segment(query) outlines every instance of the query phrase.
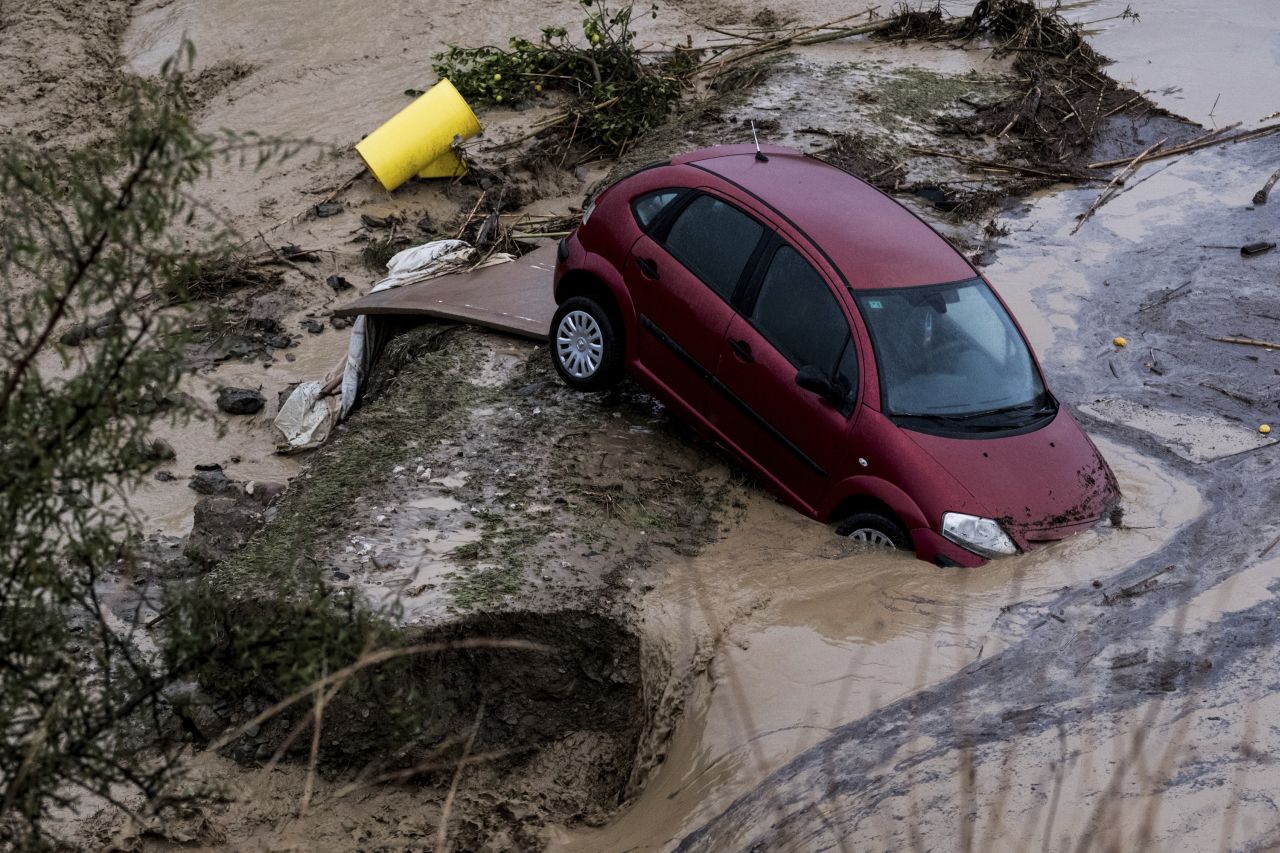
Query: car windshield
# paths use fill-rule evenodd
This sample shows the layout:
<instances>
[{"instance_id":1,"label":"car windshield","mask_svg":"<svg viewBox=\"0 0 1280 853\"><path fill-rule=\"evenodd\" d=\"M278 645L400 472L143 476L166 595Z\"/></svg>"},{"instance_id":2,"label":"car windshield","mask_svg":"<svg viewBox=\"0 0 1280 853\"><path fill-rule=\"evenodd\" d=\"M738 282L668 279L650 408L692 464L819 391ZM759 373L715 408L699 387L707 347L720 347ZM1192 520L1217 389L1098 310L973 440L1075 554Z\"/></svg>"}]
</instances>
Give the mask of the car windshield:
<instances>
[{"instance_id":1,"label":"car windshield","mask_svg":"<svg viewBox=\"0 0 1280 853\"><path fill-rule=\"evenodd\" d=\"M1012 415L1022 422L1044 416L1052 406L1030 352L1006 310L981 278L961 282L931 286L859 291L855 294L873 340L886 414L956 422L983 420L983 416Z\"/></svg>"}]
</instances>

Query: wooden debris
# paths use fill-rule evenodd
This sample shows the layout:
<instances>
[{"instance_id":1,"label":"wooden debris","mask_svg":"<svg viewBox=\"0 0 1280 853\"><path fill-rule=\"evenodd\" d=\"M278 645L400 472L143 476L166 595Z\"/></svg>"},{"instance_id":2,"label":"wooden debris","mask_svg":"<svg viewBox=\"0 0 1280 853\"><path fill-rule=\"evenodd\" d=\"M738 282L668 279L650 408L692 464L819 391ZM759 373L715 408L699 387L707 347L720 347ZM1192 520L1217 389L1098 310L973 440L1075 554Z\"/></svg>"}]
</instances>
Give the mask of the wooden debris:
<instances>
[{"instance_id":1,"label":"wooden debris","mask_svg":"<svg viewBox=\"0 0 1280 853\"><path fill-rule=\"evenodd\" d=\"M1259 559L1263 558L1280 543L1280 535L1278 535L1270 544L1259 553Z\"/></svg>"},{"instance_id":2,"label":"wooden debris","mask_svg":"<svg viewBox=\"0 0 1280 853\"><path fill-rule=\"evenodd\" d=\"M1273 342L1241 337L1226 336L1224 337L1211 337L1215 341L1243 345L1247 345L1261 347L1271 349L1280 349L1280 343Z\"/></svg>"},{"instance_id":3,"label":"wooden debris","mask_svg":"<svg viewBox=\"0 0 1280 853\"><path fill-rule=\"evenodd\" d=\"M1165 143L1166 139L1161 139L1131 160L1126 167L1116 174L1081 217L1070 233L1074 235L1093 214L1099 208L1105 204L1118 193L1118 186L1123 184L1125 180L1135 172L1142 162Z\"/></svg>"},{"instance_id":4,"label":"wooden debris","mask_svg":"<svg viewBox=\"0 0 1280 853\"><path fill-rule=\"evenodd\" d=\"M1278 169L1268 180L1262 188L1254 194L1252 200L1254 205L1261 205L1267 202L1269 193L1280 179L1280 169Z\"/></svg>"},{"instance_id":5,"label":"wooden debris","mask_svg":"<svg viewBox=\"0 0 1280 853\"><path fill-rule=\"evenodd\" d=\"M1174 569L1176 565L1169 565L1157 571L1137 582L1121 588L1113 593L1103 593L1103 604L1110 605L1119 600L1139 596L1154 588L1154 581L1164 574Z\"/></svg>"},{"instance_id":6,"label":"wooden debris","mask_svg":"<svg viewBox=\"0 0 1280 853\"><path fill-rule=\"evenodd\" d=\"M1175 289L1166 293L1160 298L1153 302L1139 308L1137 313L1141 313L1151 309L1165 304L1180 295L1183 295L1190 286L1192 282L1189 281Z\"/></svg>"},{"instance_id":7,"label":"wooden debris","mask_svg":"<svg viewBox=\"0 0 1280 853\"><path fill-rule=\"evenodd\" d=\"M1238 401L1252 406L1256 402L1251 398L1207 382L1200 382L1200 386L1213 390Z\"/></svg>"},{"instance_id":8,"label":"wooden debris","mask_svg":"<svg viewBox=\"0 0 1280 853\"><path fill-rule=\"evenodd\" d=\"M1149 650L1145 648L1134 652L1121 654L1114 657L1111 662L1111 669L1116 670L1143 664L1147 662L1149 658Z\"/></svg>"},{"instance_id":9,"label":"wooden debris","mask_svg":"<svg viewBox=\"0 0 1280 853\"><path fill-rule=\"evenodd\" d=\"M1191 152L1215 145L1250 141L1280 132L1280 124L1275 124L1225 137L1224 132L1237 128L1240 123L1236 123L1209 133L1183 144L1165 149L1148 158L1154 160ZM1088 168L1108 168L1122 165L1127 160L1119 159L1090 164Z\"/></svg>"},{"instance_id":10,"label":"wooden debris","mask_svg":"<svg viewBox=\"0 0 1280 853\"><path fill-rule=\"evenodd\" d=\"M1012 163L992 161L920 147L909 146L907 150L917 153L950 159L976 166L985 170L1011 172L1037 177L1072 182L1099 180L1076 172L1064 171L1050 171L1045 169Z\"/></svg>"}]
</instances>

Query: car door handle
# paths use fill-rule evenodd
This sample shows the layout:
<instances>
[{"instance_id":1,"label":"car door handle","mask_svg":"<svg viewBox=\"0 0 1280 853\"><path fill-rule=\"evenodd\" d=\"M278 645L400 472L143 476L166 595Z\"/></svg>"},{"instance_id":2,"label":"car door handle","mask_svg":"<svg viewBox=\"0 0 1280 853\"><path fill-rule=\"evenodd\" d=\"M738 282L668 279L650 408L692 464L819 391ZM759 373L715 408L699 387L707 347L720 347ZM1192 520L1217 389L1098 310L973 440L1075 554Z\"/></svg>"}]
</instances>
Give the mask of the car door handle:
<instances>
[{"instance_id":1,"label":"car door handle","mask_svg":"<svg viewBox=\"0 0 1280 853\"><path fill-rule=\"evenodd\" d=\"M730 348L741 361L748 363L753 363L754 359L750 345L747 341L738 339L729 339L728 343Z\"/></svg>"},{"instance_id":2,"label":"car door handle","mask_svg":"<svg viewBox=\"0 0 1280 853\"><path fill-rule=\"evenodd\" d=\"M658 280L660 276L656 263L651 259L637 257L636 262L643 275L648 278L654 280Z\"/></svg>"}]
</instances>

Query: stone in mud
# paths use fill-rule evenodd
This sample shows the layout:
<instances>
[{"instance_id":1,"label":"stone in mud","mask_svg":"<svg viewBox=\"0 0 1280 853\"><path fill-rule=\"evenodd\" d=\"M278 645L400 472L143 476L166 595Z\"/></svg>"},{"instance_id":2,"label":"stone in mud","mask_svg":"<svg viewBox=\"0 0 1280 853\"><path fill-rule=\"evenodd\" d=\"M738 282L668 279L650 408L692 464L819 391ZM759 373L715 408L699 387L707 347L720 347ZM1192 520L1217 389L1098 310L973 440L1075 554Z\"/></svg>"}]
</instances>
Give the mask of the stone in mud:
<instances>
[{"instance_id":1,"label":"stone in mud","mask_svg":"<svg viewBox=\"0 0 1280 853\"><path fill-rule=\"evenodd\" d=\"M155 472L154 479L160 482L172 482L177 478L169 471L163 470Z\"/></svg>"},{"instance_id":2,"label":"stone in mud","mask_svg":"<svg viewBox=\"0 0 1280 853\"><path fill-rule=\"evenodd\" d=\"M87 323L77 323L68 328L60 337L60 342L65 346L79 347L91 335Z\"/></svg>"},{"instance_id":3,"label":"stone in mud","mask_svg":"<svg viewBox=\"0 0 1280 853\"><path fill-rule=\"evenodd\" d=\"M204 495L217 495L234 489L236 484L221 470L221 469L210 471L199 471L189 480L189 487L198 493Z\"/></svg>"},{"instance_id":4,"label":"stone in mud","mask_svg":"<svg viewBox=\"0 0 1280 853\"><path fill-rule=\"evenodd\" d=\"M244 545L265 521L264 508L274 500L285 488L284 484L265 482L251 483L250 488L242 489L228 480L228 487L224 492L205 496L196 504L192 530L183 553L190 560L203 568L209 568L219 563Z\"/></svg>"},{"instance_id":5,"label":"stone in mud","mask_svg":"<svg viewBox=\"0 0 1280 853\"><path fill-rule=\"evenodd\" d=\"M314 209L316 216L322 218L334 216L342 213L344 209L341 204L331 202L316 205Z\"/></svg>"},{"instance_id":6,"label":"stone in mud","mask_svg":"<svg viewBox=\"0 0 1280 853\"><path fill-rule=\"evenodd\" d=\"M222 466L218 463L199 463L194 466L194 470L199 471L222 471Z\"/></svg>"},{"instance_id":7,"label":"stone in mud","mask_svg":"<svg viewBox=\"0 0 1280 853\"><path fill-rule=\"evenodd\" d=\"M241 415L250 415L261 411L265 404L265 399L260 392L252 389L236 388L223 388L218 392L217 404L220 409L228 414Z\"/></svg>"},{"instance_id":8,"label":"stone in mud","mask_svg":"<svg viewBox=\"0 0 1280 853\"><path fill-rule=\"evenodd\" d=\"M321 334L325 329L324 323L313 318L303 319L301 323L302 328L312 334Z\"/></svg>"},{"instance_id":9,"label":"stone in mud","mask_svg":"<svg viewBox=\"0 0 1280 853\"><path fill-rule=\"evenodd\" d=\"M150 441L143 440L138 443L138 450L143 459L150 461L167 461L176 458L176 452L170 443L162 439L157 438Z\"/></svg>"},{"instance_id":10,"label":"stone in mud","mask_svg":"<svg viewBox=\"0 0 1280 853\"><path fill-rule=\"evenodd\" d=\"M352 324L352 320L348 317L330 317L330 325L336 330L340 330L348 328Z\"/></svg>"},{"instance_id":11,"label":"stone in mud","mask_svg":"<svg viewBox=\"0 0 1280 853\"><path fill-rule=\"evenodd\" d=\"M346 279L342 276L334 274L327 277L326 284L332 288L336 292L340 292L352 289L353 285Z\"/></svg>"}]
</instances>

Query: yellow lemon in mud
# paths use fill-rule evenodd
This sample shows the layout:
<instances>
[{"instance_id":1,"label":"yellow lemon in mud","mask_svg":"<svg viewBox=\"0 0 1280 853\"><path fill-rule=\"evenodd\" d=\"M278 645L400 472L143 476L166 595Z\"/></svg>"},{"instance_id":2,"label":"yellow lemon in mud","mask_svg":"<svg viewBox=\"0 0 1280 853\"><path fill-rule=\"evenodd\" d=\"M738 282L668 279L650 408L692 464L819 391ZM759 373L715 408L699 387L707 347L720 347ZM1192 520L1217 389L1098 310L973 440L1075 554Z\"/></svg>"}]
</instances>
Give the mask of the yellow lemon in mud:
<instances>
[{"instance_id":1,"label":"yellow lemon in mud","mask_svg":"<svg viewBox=\"0 0 1280 853\"><path fill-rule=\"evenodd\" d=\"M1116 347L1121 348L1127 346L1127 339L1121 336L1118 336L1113 339L1113 343Z\"/></svg>"},{"instance_id":2,"label":"yellow lemon in mud","mask_svg":"<svg viewBox=\"0 0 1280 853\"><path fill-rule=\"evenodd\" d=\"M1263 424L1258 427L1258 432L1265 435L1271 433L1271 427L1267 424Z\"/></svg>"}]
</instances>

